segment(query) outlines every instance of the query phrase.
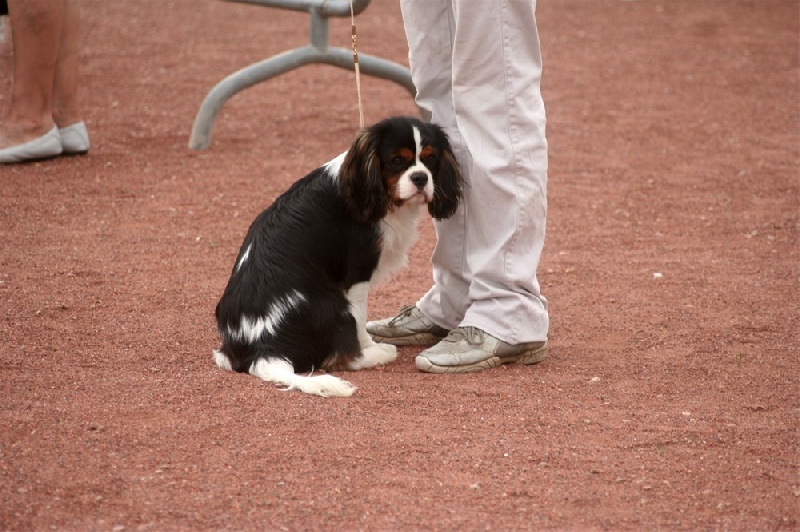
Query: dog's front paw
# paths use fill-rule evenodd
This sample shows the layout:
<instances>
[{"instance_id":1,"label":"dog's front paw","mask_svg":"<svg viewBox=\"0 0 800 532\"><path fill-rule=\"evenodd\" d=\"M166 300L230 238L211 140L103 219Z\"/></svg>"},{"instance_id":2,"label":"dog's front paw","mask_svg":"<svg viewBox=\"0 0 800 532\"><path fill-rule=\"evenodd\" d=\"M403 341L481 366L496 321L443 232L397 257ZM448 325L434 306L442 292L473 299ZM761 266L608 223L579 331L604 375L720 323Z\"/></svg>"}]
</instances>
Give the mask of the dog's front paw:
<instances>
[{"instance_id":1,"label":"dog's front paw","mask_svg":"<svg viewBox=\"0 0 800 532\"><path fill-rule=\"evenodd\" d=\"M388 357L390 362L395 360L397 356L397 347L391 344L381 343L375 343L372 348L383 353Z\"/></svg>"},{"instance_id":2,"label":"dog's front paw","mask_svg":"<svg viewBox=\"0 0 800 532\"><path fill-rule=\"evenodd\" d=\"M395 346L388 344L375 344L362 350L362 356L351 363L351 370L357 370L372 367L378 365L387 364L397 359L397 351Z\"/></svg>"}]
</instances>

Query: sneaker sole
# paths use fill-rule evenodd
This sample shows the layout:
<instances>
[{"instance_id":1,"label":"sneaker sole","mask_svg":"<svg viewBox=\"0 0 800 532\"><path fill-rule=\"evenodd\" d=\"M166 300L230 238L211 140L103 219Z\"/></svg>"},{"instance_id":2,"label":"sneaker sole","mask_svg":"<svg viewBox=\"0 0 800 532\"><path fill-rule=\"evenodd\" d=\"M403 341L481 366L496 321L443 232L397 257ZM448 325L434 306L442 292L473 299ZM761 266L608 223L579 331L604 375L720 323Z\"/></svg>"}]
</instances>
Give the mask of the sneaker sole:
<instances>
[{"instance_id":1,"label":"sneaker sole","mask_svg":"<svg viewBox=\"0 0 800 532\"><path fill-rule=\"evenodd\" d=\"M507 357L502 357L494 356L481 362L475 364L456 366L441 366L433 364L426 358L418 355L415 362L417 369L424 372L440 374L448 374L467 373L481 371L494 368L503 365L516 363L526 365L531 365L539 363L547 358L547 346L546 344L539 348L531 351L524 352L518 355Z\"/></svg>"},{"instance_id":2,"label":"sneaker sole","mask_svg":"<svg viewBox=\"0 0 800 532\"><path fill-rule=\"evenodd\" d=\"M435 345L444 338L428 333L418 333L413 335L402 337L388 337L371 334L374 341L380 343L385 343L397 346L423 346L427 347Z\"/></svg>"}]
</instances>

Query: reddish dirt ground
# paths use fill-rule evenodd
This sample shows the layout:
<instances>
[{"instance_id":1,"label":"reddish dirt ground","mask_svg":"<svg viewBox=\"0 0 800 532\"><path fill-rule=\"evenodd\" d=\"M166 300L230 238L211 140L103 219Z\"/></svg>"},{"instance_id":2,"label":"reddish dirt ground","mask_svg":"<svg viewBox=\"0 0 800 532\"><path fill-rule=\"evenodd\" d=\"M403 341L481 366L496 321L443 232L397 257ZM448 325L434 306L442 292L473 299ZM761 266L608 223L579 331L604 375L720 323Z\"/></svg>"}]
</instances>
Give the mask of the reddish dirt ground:
<instances>
[{"instance_id":1,"label":"reddish dirt ground","mask_svg":"<svg viewBox=\"0 0 800 532\"><path fill-rule=\"evenodd\" d=\"M414 370L415 348L402 348L396 364L346 375L360 390L350 399L324 399L276 389L252 377L219 371L210 355L217 342L213 312L248 224L292 181L346 148L358 126L353 74L330 67L306 67L236 95L222 110L209 152L187 150L189 131L201 99L218 80L240 67L307 42L307 16L212 0L83 1L82 98L94 146L88 156L0 168L0 530L339 529L703 529L764 530L800 528L798 216L800 209L800 4L795 0L563 0L539 5L551 152L548 235L540 277L552 314L550 358L536 367L508 367L464 376L431 376ZM372 295L370 316L381 318L421 295L430 283L429 258L435 237L426 218L408 270ZM358 19L360 51L405 63L407 51L397 2L376 0ZM416 110L405 90L385 81L364 79L367 122ZM0 47L0 113L9 107L11 53L8 43ZM331 23L331 43L349 46L349 20Z\"/></svg>"}]
</instances>

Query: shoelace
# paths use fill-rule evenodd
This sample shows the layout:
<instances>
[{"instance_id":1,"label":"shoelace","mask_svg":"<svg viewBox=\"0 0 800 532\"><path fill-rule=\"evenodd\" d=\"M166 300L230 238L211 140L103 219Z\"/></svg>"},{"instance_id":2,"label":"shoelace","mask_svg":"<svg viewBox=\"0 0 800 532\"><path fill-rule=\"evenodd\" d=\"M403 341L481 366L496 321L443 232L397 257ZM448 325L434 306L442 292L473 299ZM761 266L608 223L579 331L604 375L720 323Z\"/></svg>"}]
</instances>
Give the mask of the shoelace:
<instances>
[{"instance_id":1,"label":"shoelace","mask_svg":"<svg viewBox=\"0 0 800 532\"><path fill-rule=\"evenodd\" d=\"M450 332L444 341L456 343L462 340L466 340L471 345L480 345L484 340L484 333L482 330L472 326L467 327L459 327L450 331Z\"/></svg>"},{"instance_id":2,"label":"shoelace","mask_svg":"<svg viewBox=\"0 0 800 532\"><path fill-rule=\"evenodd\" d=\"M400 312L388 323L391 325L393 325L398 321L411 315L411 314L416 307L415 305L409 305L402 308Z\"/></svg>"}]
</instances>

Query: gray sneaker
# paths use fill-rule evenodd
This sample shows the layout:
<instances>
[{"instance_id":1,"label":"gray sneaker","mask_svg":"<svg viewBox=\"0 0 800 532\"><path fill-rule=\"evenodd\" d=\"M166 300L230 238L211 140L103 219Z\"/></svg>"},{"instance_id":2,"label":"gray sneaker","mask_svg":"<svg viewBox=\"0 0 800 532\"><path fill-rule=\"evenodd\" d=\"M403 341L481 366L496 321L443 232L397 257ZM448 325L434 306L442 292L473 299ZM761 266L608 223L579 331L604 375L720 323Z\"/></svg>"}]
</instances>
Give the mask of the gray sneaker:
<instances>
[{"instance_id":1,"label":"gray sneaker","mask_svg":"<svg viewBox=\"0 0 800 532\"><path fill-rule=\"evenodd\" d=\"M414 305L404 307L395 317L368 322L366 326L367 331L373 338L377 342L389 343L398 346L432 346L449 334L447 330L434 324Z\"/></svg>"},{"instance_id":2,"label":"gray sneaker","mask_svg":"<svg viewBox=\"0 0 800 532\"><path fill-rule=\"evenodd\" d=\"M547 341L541 341L512 345L502 341L475 327L459 327L452 330L447 337L432 347L421 352L416 358L416 367L421 371L433 373L462 373L473 372L496 367L505 364L517 363L529 365L539 363L547 357Z\"/></svg>"}]
</instances>

